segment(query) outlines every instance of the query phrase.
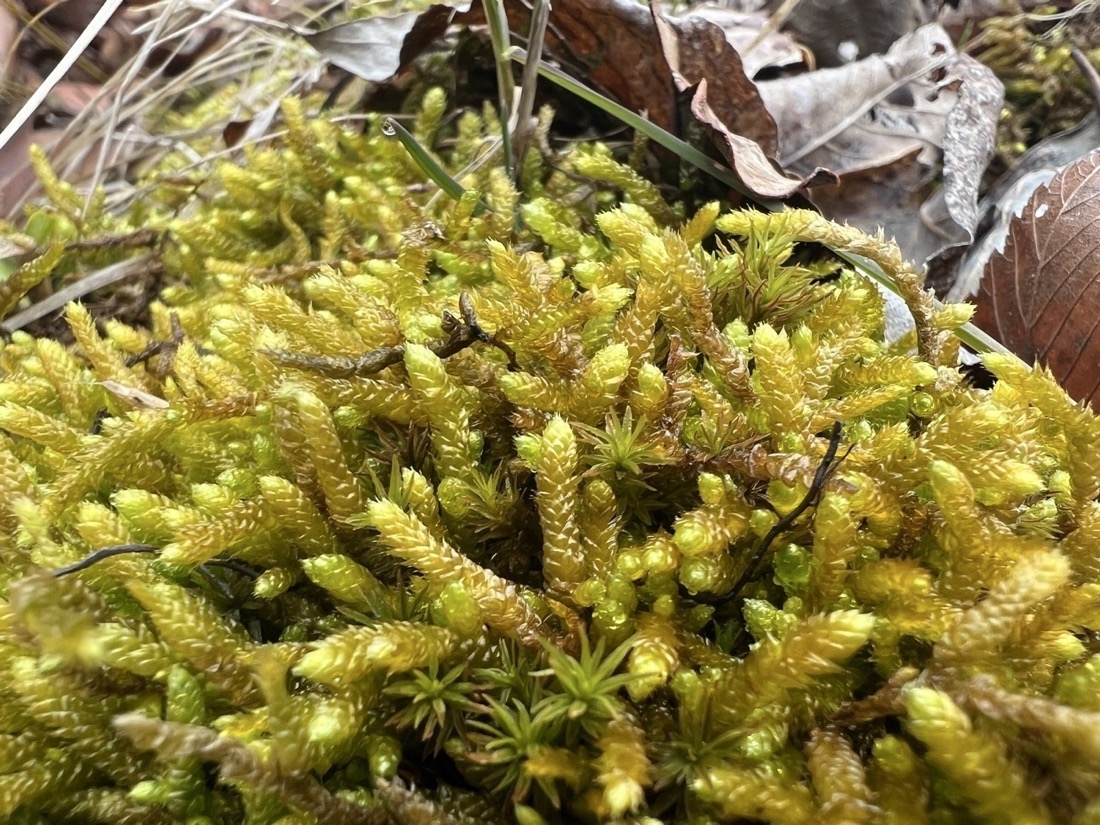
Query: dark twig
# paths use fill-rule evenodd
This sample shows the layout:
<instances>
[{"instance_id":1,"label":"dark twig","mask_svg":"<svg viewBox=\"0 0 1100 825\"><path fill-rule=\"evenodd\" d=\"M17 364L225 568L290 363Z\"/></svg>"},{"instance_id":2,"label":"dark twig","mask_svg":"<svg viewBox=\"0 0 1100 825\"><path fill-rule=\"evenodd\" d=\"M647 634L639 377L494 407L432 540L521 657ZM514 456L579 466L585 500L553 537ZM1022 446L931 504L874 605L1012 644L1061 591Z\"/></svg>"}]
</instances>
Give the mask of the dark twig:
<instances>
[{"instance_id":1,"label":"dark twig","mask_svg":"<svg viewBox=\"0 0 1100 825\"><path fill-rule=\"evenodd\" d=\"M175 354L183 340L185 334L181 326L178 314L174 312L170 313L171 333L169 340L153 342L138 354L127 357L125 361L126 366L131 367L157 356L158 360L154 371L160 379L167 375L171 369Z\"/></svg>"},{"instance_id":2,"label":"dark twig","mask_svg":"<svg viewBox=\"0 0 1100 825\"><path fill-rule=\"evenodd\" d=\"M280 365L317 372L332 378L366 377L403 362L405 348L403 344L379 347L357 358L307 355L280 350L262 349L261 353ZM514 351L506 344L484 330L478 322L472 302L466 293L462 293L459 300L461 320L448 311L442 313L441 326L447 337L426 343L427 348L440 358L447 358L478 342L494 346L506 354L511 371L519 368Z\"/></svg>"},{"instance_id":3,"label":"dark twig","mask_svg":"<svg viewBox=\"0 0 1100 825\"><path fill-rule=\"evenodd\" d=\"M87 569L109 558L121 555L132 554L155 554L160 552L161 548L156 545L131 543L102 548L93 552L86 557L68 566L53 570L51 575L58 578ZM236 559L211 559L198 567L218 566L232 571L251 579L258 579L259 573L246 563Z\"/></svg>"},{"instance_id":4,"label":"dark twig","mask_svg":"<svg viewBox=\"0 0 1100 825\"><path fill-rule=\"evenodd\" d=\"M154 247L160 244L164 238L162 232L149 228L143 228L126 234L102 236L85 240L69 242L65 247L67 252L88 252L108 250L127 250Z\"/></svg>"},{"instance_id":5,"label":"dark twig","mask_svg":"<svg viewBox=\"0 0 1100 825\"><path fill-rule=\"evenodd\" d=\"M222 568L238 574L246 578L253 580L258 579L261 573L247 563L237 559L219 559L215 558L207 561L203 564L198 566L201 568L214 566Z\"/></svg>"},{"instance_id":6,"label":"dark twig","mask_svg":"<svg viewBox=\"0 0 1100 825\"><path fill-rule=\"evenodd\" d=\"M1100 77L1086 55L1078 49L1074 48L1071 53L1073 59L1085 77L1089 85L1093 102L1093 107L1095 111L1100 112Z\"/></svg>"},{"instance_id":7,"label":"dark twig","mask_svg":"<svg viewBox=\"0 0 1100 825\"><path fill-rule=\"evenodd\" d=\"M150 228L143 228L128 233L113 235L105 235L87 239L70 241L65 244L65 252L70 253L110 251L118 250L123 251L155 247L161 244L164 239L164 233ZM30 257L38 257L46 253L50 245L42 245L25 249L22 253Z\"/></svg>"},{"instance_id":8,"label":"dark twig","mask_svg":"<svg viewBox=\"0 0 1100 825\"><path fill-rule=\"evenodd\" d=\"M87 569L96 564L108 558L125 554L156 553L161 549L157 546L146 544L124 544L103 548L95 551L83 559L66 567L58 568L53 571L53 576L57 578Z\"/></svg>"},{"instance_id":9,"label":"dark twig","mask_svg":"<svg viewBox=\"0 0 1100 825\"><path fill-rule=\"evenodd\" d=\"M507 344L497 339L496 335L490 335L479 324L472 302L467 293L461 293L459 300L459 304L464 324L472 331L478 341L491 345L501 350L508 359L509 369L518 371L519 367L514 350Z\"/></svg>"},{"instance_id":10,"label":"dark twig","mask_svg":"<svg viewBox=\"0 0 1100 825\"><path fill-rule=\"evenodd\" d=\"M735 598L746 584L755 578L759 565L766 557L772 543L783 533L790 529L796 520L810 507L816 505L822 495L825 483L842 460L847 456L847 451L840 459L835 461L841 438L841 421L835 421L830 434L829 445L821 463L818 467L805 497L792 511L777 521L764 537L750 558L738 581L730 592L729 598Z\"/></svg>"},{"instance_id":11,"label":"dark twig","mask_svg":"<svg viewBox=\"0 0 1100 825\"><path fill-rule=\"evenodd\" d=\"M109 409L105 407L100 407L96 412L89 430L89 434L94 435L100 434L104 421L111 416Z\"/></svg>"}]
</instances>

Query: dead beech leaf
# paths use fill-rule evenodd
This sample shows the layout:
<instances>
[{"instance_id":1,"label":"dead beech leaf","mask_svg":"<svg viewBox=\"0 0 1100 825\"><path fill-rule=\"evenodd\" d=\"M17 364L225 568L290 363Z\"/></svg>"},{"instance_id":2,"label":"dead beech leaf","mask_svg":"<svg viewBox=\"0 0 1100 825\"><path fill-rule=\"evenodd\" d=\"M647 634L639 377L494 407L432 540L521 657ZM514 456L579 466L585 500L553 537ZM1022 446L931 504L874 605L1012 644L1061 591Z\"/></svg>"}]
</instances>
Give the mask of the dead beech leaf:
<instances>
[{"instance_id":1,"label":"dead beech leaf","mask_svg":"<svg viewBox=\"0 0 1100 825\"><path fill-rule=\"evenodd\" d=\"M987 262L995 250L1003 248L1012 217L1021 214L1035 189L1051 180L1058 170L1078 160L1100 144L1100 117L1092 110L1076 126L1045 139L1029 149L987 192L979 207L979 237L953 265L947 267L941 279L946 286L946 300L955 302L967 299L978 291Z\"/></svg>"},{"instance_id":2,"label":"dead beech leaf","mask_svg":"<svg viewBox=\"0 0 1100 825\"><path fill-rule=\"evenodd\" d=\"M222 134L223 141L226 147L232 148L238 145L253 122L251 118L240 120L231 120L223 127Z\"/></svg>"},{"instance_id":3,"label":"dead beech leaf","mask_svg":"<svg viewBox=\"0 0 1100 825\"><path fill-rule=\"evenodd\" d=\"M661 50L661 46L650 9L634 0L554 0L550 23L545 36L546 53L557 55L565 64L583 68L580 78L635 112L643 113L654 125L678 135L676 88ZM511 32L526 32L530 22L530 4L519 0L505 0L505 8ZM467 26L483 25L485 21L484 6L478 2L456 17L454 22Z\"/></svg>"},{"instance_id":4,"label":"dead beech leaf","mask_svg":"<svg viewBox=\"0 0 1100 825\"><path fill-rule=\"evenodd\" d=\"M763 197L784 198L806 185L804 180L787 178L775 168L757 139L769 149L775 146L775 126L754 85L747 77L738 54L720 28L701 18L678 20L666 18L655 5L648 10L631 0L555 0L546 42L549 49L586 67L587 79L627 107L646 116L654 124L678 136L684 135L676 96L697 86L691 112L715 133L718 146L750 190ZM524 30L527 6L513 0L505 4L512 30ZM468 25L483 18L477 6L458 20ZM748 137L731 128L726 118L748 133ZM715 104L708 101L708 89L717 96Z\"/></svg>"},{"instance_id":5,"label":"dead beech leaf","mask_svg":"<svg viewBox=\"0 0 1100 825\"><path fill-rule=\"evenodd\" d=\"M727 40L740 56L746 77L753 78L762 70L768 68L782 68L801 65L807 62L808 52L784 32L773 32L760 39L760 33L766 24L769 16L759 12L743 12L722 6L709 4L693 8L688 14L672 19L684 22L698 18L713 23L721 28Z\"/></svg>"},{"instance_id":6,"label":"dead beech leaf","mask_svg":"<svg viewBox=\"0 0 1100 825\"><path fill-rule=\"evenodd\" d=\"M546 44L553 50L562 49L587 68L587 80L600 87L624 105L637 112L645 112L652 123L677 134L676 93L650 10L633 0L554 0ZM506 5L513 31L525 31L527 12L525 4L509 0Z\"/></svg>"},{"instance_id":7,"label":"dead beech leaf","mask_svg":"<svg viewBox=\"0 0 1100 825\"><path fill-rule=\"evenodd\" d=\"M678 91L682 92L707 81L706 101L710 111L727 130L756 143L765 155L774 156L778 150L778 130L755 85L746 74L741 58L718 26L702 18L692 17L676 20L665 17L654 4L651 9L663 53Z\"/></svg>"},{"instance_id":8,"label":"dead beech leaf","mask_svg":"<svg viewBox=\"0 0 1100 825\"><path fill-rule=\"evenodd\" d=\"M819 182L818 170L807 179L786 176L771 159L778 151L778 134L775 122L765 106L755 84L746 75L741 58L718 26L702 18L671 19L664 16L656 6L651 5L654 23L668 67L677 90L683 93L694 89L690 109L692 116L706 128L730 166L750 191L764 198L784 199L808 185Z\"/></svg>"},{"instance_id":9,"label":"dead beech leaf","mask_svg":"<svg viewBox=\"0 0 1100 825\"><path fill-rule=\"evenodd\" d=\"M992 71L968 55L956 55L942 87L954 89L957 99L948 115L944 136L944 187L936 193L940 208L936 226L945 231L946 245L926 260L926 284L950 301L964 300L977 292L990 256L1004 245L1010 221L1024 210L1032 192L1041 184L1049 181L1057 171L1100 144L1100 138L1086 126L1087 122L1097 123L1094 112L1075 128L1045 140L1028 150L979 202L978 196L984 172L993 154L997 127L1004 99L1004 86ZM921 211L926 223L933 204L930 200Z\"/></svg>"},{"instance_id":10,"label":"dead beech leaf","mask_svg":"<svg viewBox=\"0 0 1100 825\"><path fill-rule=\"evenodd\" d=\"M378 16L341 23L319 32L298 32L301 36L328 60L348 72L369 81L381 83L393 76L428 44L442 35L453 15L469 8L469 1L462 6L434 5L422 12L407 12L391 16Z\"/></svg>"},{"instance_id":11,"label":"dead beech leaf","mask_svg":"<svg viewBox=\"0 0 1100 825\"><path fill-rule=\"evenodd\" d=\"M1011 221L1004 250L990 257L977 298L976 323L1027 361L1037 360L1047 365L1069 394L1080 401L1100 402L1100 236L1095 229L1100 223L1100 148L1060 170L1047 185L1036 188L1023 212Z\"/></svg>"}]
</instances>

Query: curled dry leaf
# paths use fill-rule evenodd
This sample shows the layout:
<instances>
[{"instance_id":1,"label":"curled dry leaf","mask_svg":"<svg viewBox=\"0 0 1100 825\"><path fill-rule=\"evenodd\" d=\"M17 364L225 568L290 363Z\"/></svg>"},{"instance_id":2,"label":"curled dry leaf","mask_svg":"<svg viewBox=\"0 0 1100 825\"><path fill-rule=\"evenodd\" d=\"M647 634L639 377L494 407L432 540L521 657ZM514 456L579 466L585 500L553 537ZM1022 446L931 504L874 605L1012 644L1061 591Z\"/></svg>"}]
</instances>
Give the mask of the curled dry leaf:
<instances>
[{"instance_id":1,"label":"curled dry leaf","mask_svg":"<svg viewBox=\"0 0 1100 825\"><path fill-rule=\"evenodd\" d=\"M652 11L662 51L678 91L683 92L702 83L707 83L706 99L709 110L729 131L755 142L765 155L774 156L778 150L778 130L755 85L746 74L742 60L719 26L702 18L690 17L677 20L665 17L654 5Z\"/></svg>"},{"instance_id":2,"label":"curled dry leaf","mask_svg":"<svg viewBox=\"0 0 1100 825\"><path fill-rule=\"evenodd\" d=\"M549 45L556 50L560 48L589 67L589 78L634 111L644 112L653 123L677 135L683 135L676 95L697 88L691 104L691 113L710 130L727 161L750 190L761 197L785 198L803 186L801 179L790 179L774 169L768 158L777 152L777 126L745 70L740 56L721 27L695 14L680 18L667 18L654 3L646 13L635 3L622 0L554 0ZM508 3L510 15L517 3Z\"/></svg>"},{"instance_id":3,"label":"curled dry leaf","mask_svg":"<svg viewBox=\"0 0 1100 825\"><path fill-rule=\"evenodd\" d=\"M978 194L982 176L993 154L997 125L1004 100L1004 87L993 71L968 55L958 53L950 64L945 85L957 91L957 99L948 114L943 139L944 163L944 194L947 210L954 221L972 238L978 222Z\"/></svg>"},{"instance_id":4,"label":"curled dry leaf","mask_svg":"<svg viewBox=\"0 0 1100 825\"><path fill-rule=\"evenodd\" d=\"M693 17L676 20L665 17L656 6L652 6L653 18L663 54L677 90L683 93L692 92L690 114L706 128L731 167L753 193L766 198L787 198L804 186L804 180L785 176L769 159L778 152L778 133L775 122L765 106L756 86L746 73L741 59L719 26L701 18Z\"/></svg>"},{"instance_id":5,"label":"curled dry leaf","mask_svg":"<svg viewBox=\"0 0 1100 825\"><path fill-rule=\"evenodd\" d=\"M973 250L983 208L979 203L979 191L984 173L993 155L997 128L1004 99L1004 85L988 67L966 54L956 54L946 69L946 76L940 87L955 99L947 114L942 143L943 155L943 187L921 207L921 221L945 241L939 248L918 257L914 251L905 249L906 254L918 260L925 260L928 285L942 295L956 279L961 263Z\"/></svg>"},{"instance_id":6,"label":"curled dry leaf","mask_svg":"<svg viewBox=\"0 0 1100 825\"><path fill-rule=\"evenodd\" d=\"M977 301L976 323L1026 360L1037 360L1048 366L1072 397L1084 401L1100 402L1100 236L1095 229L1100 223L1100 148L1059 171L1048 184L1035 190L1022 214L1010 222L1005 248L989 259Z\"/></svg>"},{"instance_id":7,"label":"curled dry leaf","mask_svg":"<svg viewBox=\"0 0 1100 825\"><path fill-rule=\"evenodd\" d=\"M818 184L822 179L835 180L831 174L815 168L806 179L785 175L772 160L778 150L778 129L754 82L748 77L741 58L719 26L699 17L666 18L654 4L652 12L662 51L677 90L683 93L692 92L690 114L705 127L730 166L751 192L764 198L785 199L807 186Z\"/></svg>"},{"instance_id":8,"label":"curled dry leaf","mask_svg":"<svg viewBox=\"0 0 1100 825\"><path fill-rule=\"evenodd\" d=\"M922 262L952 243L971 243L978 220L978 190L992 152L1004 89L993 73L969 56L957 53L950 39L939 25L927 25L897 40L885 55L875 55L848 65L760 83L759 92L778 123L780 135L780 159L786 172L806 175L816 168L828 168L843 180L856 175L852 191L864 190L868 172L881 169L894 181L906 180L903 201L910 202L914 193L925 192L943 164L944 184L934 201L908 213L913 232L901 224L894 236L907 258ZM841 220L848 219L869 230L882 221L876 213L879 198L854 212L852 195L834 190L813 192L813 198L826 216ZM911 163L914 169L901 176L898 164ZM898 218L897 209L891 204L891 217Z\"/></svg>"},{"instance_id":9,"label":"curled dry leaf","mask_svg":"<svg viewBox=\"0 0 1100 825\"><path fill-rule=\"evenodd\" d=\"M706 80L701 80L692 99L691 110L693 116L711 132L712 138L737 175L754 194L765 198L786 199L805 187L836 182L836 177L829 171L818 169L806 178L792 178L782 173L763 151L759 144L730 130L714 112L708 101L708 85Z\"/></svg>"},{"instance_id":10,"label":"curled dry leaf","mask_svg":"<svg viewBox=\"0 0 1100 825\"><path fill-rule=\"evenodd\" d=\"M760 95L779 126L781 164L790 171L804 173L817 166L828 168L840 175L889 163L917 147L941 144L944 126L945 106L931 106L923 99L919 111L913 102L917 96L926 97L935 89L929 82L927 90L914 93L910 84L944 65L955 51L945 32L931 24L898 40L885 55L875 55L848 65L759 83Z\"/></svg>"}]
</instances>

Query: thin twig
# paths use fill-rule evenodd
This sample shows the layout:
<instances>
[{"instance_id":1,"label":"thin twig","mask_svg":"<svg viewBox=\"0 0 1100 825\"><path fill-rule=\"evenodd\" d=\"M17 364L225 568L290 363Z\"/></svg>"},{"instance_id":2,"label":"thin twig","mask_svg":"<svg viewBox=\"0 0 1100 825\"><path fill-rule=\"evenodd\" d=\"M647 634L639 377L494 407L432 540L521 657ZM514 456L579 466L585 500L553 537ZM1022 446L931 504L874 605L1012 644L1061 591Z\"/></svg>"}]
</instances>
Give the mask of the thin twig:
<instances>
[{"instance_id":1,"label":"thin twig","mask_svg":"<svg viewBox=\"0 0 1100 825\"><path fill-rule=\"evenodd\" d=\"M154 341L139 353L127 357L125 363L127 367L132 367L149 360L154 356L158 356L158 362L154 370L155 374L162 379L171 371L176 353L185 336L180 321L178 313L172 312L170 316L171 333L169 339L165 341Z\"/></svg>"},{"instance_id":2,"label":"thin twig","mask_svg":"<svg viewBox=\"0 0 1100 825\"><path fill-rule=\"evenodd\" d=\"M1090 89L1093 102L1093 107L1095 111L1100 112L1100 76L1086 55L1076 48L1072 50L1071 55L1089 84Z\"/></svg>"},{"instance_id":3,"label":"thin twig","mask_svg":"<svg viewBox=\"0 0 1100 825\"><path fill-rule=\"evenodd\" d=\"M164 233L151 228L144 228L127 233L116 235L107 235L66 243L65 248L66 252L94 252L110 250L130 250L142 248L154 247L161 243L164 238ZM37 255L46 250L42 249Z\"/></svg>"},{"instance_id":4,"label":"thin twig","mask_svg":"<svg viewBox=\"0 0 1100 825\"><path fill-rule=\"evenodd\" d=\"M367 377L404 361L405 344L398 344L379 347L357 358L308 355L281 350L261 349L261 353L280 365L319 373L334 378ZM488 344L506 353L510 370L519 370L515 353L509 346L484 330L478 322L471 299L466 293L461 293L459 301L461 319L457 318L448 311L443 312L441 326L448 337L429 342L425 346L440 358L447 358L477 342Z\"/></svg>"},{"instance_id":5,"label":"thin twig","mask_svg":"<svg viewBox=\"0 0 1100 825\"><path fill-rule=\"evenodd\" d=\"M70 565L52 571L53 576L57 578L87 569L96 564L108 558L126 554L151 554L159 552L160 548L156 545L132 543L107 547L95 551L83 559Z\"/></svg>"},{"instance_id":6,"label":"thin twig","mask_svg":"<svg viewBox=\"0 0 1100 825\"><path fill-rule=\"evenodd\" d=\"M54 569L52 575L58 578L87 569L109 558L129 554L158 554L162 549L158 546L149 544L131 543L100 548L79 561L65 567ZM227 569L254 580L259 577L259 573L243 561L236 559L210 559L198 567L201 568L215 566Z\"/></svg>"},{"instance_id":7,"label":"thin twig","mask_svg":"<svg viewBox=\"0 0 1100 825\"><path fill-rule=\"evenodd\" d=\"M755 577L758 566L765 558L773 542L783 533L790 529L797 519L810 507L816 505L823 491L824 486L829 477L847 453L834 463L841 439L842 425L840 421L835 421L832 428L828 447L821 463L818 467L806 495L798 505L771 528L753 553L739 579L730 592L730 598L735 598L744 586Z\"/></svg>"}]
</instances>

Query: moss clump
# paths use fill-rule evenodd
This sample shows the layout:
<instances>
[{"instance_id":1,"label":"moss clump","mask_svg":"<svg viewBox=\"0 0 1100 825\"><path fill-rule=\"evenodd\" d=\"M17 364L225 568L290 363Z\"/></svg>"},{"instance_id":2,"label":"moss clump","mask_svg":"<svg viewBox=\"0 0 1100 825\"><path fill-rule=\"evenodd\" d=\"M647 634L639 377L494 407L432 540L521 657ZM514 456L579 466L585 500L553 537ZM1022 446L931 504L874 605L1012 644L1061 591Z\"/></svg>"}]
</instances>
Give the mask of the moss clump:
<instances>
[{"instance_id":1,"label":"moss clump","mask_svg":"<svg viewBox=\"0 0 1100 825\"><path fill-rule=\"evenodd\" d=\"M995 161L1004 168L1011 168L1015 159L1041 140L1077 126L1096 105L1084 67L1074 64L1073 51L1078 50L1079 59L1100 67L1100 25L1094 11L1078 3L1072 11L1061 10L1054 4L1041 5L1024 14L1017 3L1005 3L1004 14L993 16L982 22L968 50L995 72L1005 85L1006 106L1002 116Z\"/></svg>"},{"instance_id":2,"label":"moss clump","mask_svg":"<svg viewBox=\"0 0 1100 825\"><path fill-rule=\"evenodd\" d=\"M148 330L94 322L81 306L68 308L74 348L16 333L0 352L0 545L3 568L0 814L9 822L418 823L515 822L1090 822L1100 808L1100 610L1100 423L1045 375L1003 357L986 359L999 380L991 390L971 389L953 366L964 308L933 309L892 245L798 211L769 216L708 206L682 216L655 188L595 147L548 162L531 152L519 192L495 169L468 175L458 202L427 202L416 167L379 131L355 137L287 103L288 140L226 166L181 215L177 192L124 218L103 217L96 231L165 230L166 287ZM838 264L800 264L813 240L871 257L902 280L917 320L917 343L886 344L877 289ZM460 169L486 140L480 120L461 119L449 165ZM21 286L86 253L53 246L12 281ZM108 555L66 576L50 574L107 547L150 552ZM423 116L417 131L429 141L439 120Z\"/></svg>"}]
</instances>

